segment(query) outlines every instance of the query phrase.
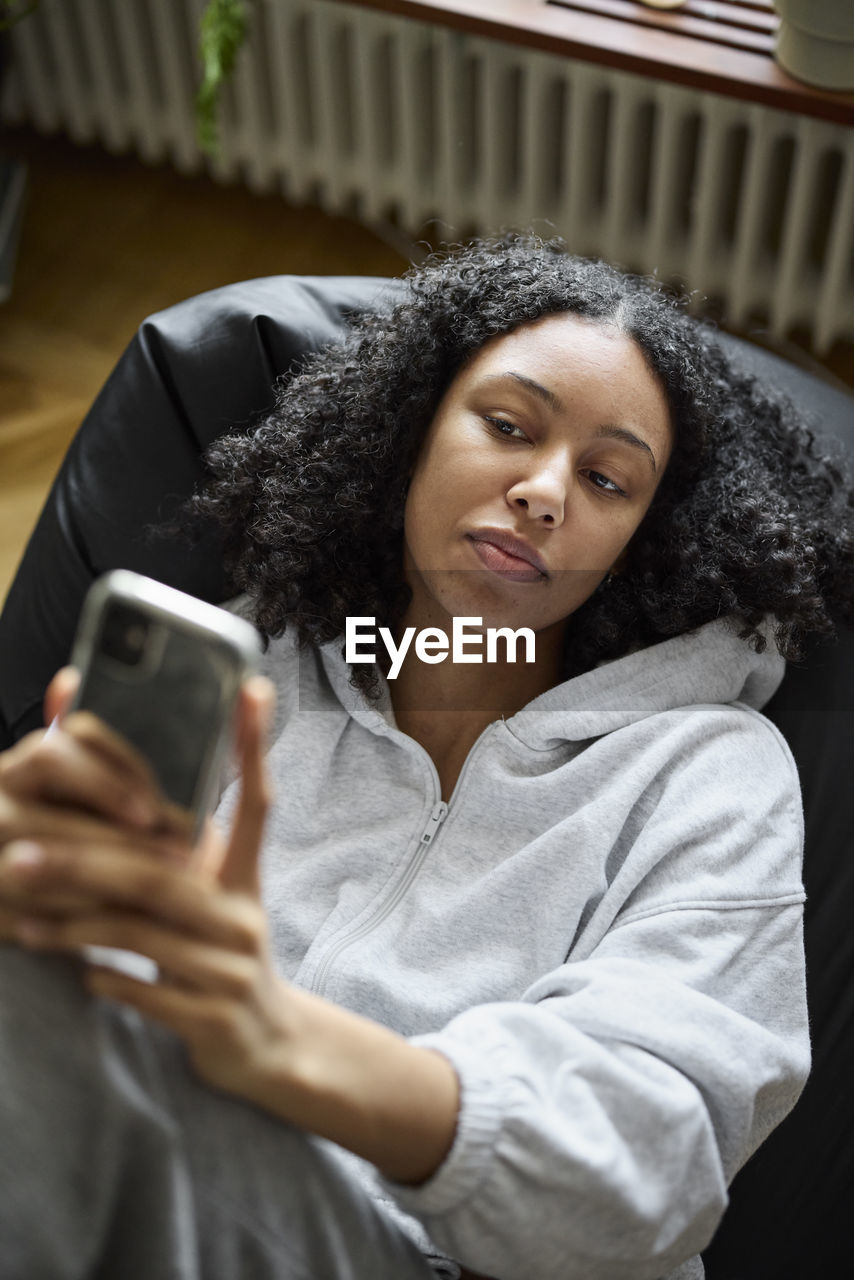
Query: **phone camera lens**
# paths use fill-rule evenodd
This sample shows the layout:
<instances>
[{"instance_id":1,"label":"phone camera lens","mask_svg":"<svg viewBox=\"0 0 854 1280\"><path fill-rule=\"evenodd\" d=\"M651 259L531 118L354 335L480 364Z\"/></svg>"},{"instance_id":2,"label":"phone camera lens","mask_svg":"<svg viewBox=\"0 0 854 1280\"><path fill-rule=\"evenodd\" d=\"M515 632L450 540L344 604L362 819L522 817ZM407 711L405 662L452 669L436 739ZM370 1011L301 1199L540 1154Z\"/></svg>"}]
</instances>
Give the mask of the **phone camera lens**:
<instances>
[{"instance_id":1,"label":"phone camera lens","mask_svg":"<svg viewBox=\"0 0 854 1280\"><path fill-rule=\"evenodd\" d=\"M139 652L144 648L146 632L144 627L138 624L130 624L125 633L125 641L129 650L133 652Z\"/></svg>"},{"instance_id":2,"label":"phone camera lens","mask_svg":"<svg viewBox=\"0 0 854 1280\"><path fill-rule=\"evenodd\" d=\"M149 630L149 621L132 607L121 605L115 605L110 610L104 624L101 641L101 650L105 655L126 666L134 666L139 664L144 656Z\"/></svg>"}]
</instances>

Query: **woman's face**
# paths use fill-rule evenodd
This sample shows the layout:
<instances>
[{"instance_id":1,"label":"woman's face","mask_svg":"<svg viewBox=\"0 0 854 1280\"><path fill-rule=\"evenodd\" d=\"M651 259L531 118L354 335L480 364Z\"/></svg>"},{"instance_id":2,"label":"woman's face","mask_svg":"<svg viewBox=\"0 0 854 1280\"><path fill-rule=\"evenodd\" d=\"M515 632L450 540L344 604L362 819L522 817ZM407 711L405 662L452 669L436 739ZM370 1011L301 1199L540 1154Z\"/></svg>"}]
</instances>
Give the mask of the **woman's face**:
<instances>
[{"instance_id":1,"label":"woman's face","mask_svg":"<svg viewBox=\"0 0 854 1280\"><path fill-rule=\"evenodd\" d=\"M413 472L405 510L405 571L414 595L406 621L448 628L447 616L482 617L484 626L530 627L537 632L559 627L593 592L619 559L648 509L672 451L673 433L665 394L633 340L618 331L567 313L549 316L490 342L459 372L447 390L428 429Z\"/></svg>"}]
</instances>

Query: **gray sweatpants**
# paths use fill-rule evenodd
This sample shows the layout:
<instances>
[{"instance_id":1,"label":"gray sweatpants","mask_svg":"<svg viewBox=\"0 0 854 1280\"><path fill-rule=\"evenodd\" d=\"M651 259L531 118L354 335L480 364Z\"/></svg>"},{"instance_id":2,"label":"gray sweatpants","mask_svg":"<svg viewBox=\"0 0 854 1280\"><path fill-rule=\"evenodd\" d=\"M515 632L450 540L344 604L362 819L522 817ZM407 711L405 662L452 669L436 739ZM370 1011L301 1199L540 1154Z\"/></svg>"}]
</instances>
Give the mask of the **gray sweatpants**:
<instances>
[{"instance_id":1,"label":"gray sweatpants","mask_svg":"<svg viewBox=\"0 0 854 1280\"><path fill-rule=\"evenodd\" d=\"M338 1164L330 1146L237 1100L203 1087L187 1067L179 1041L129 1010L86 996L72 961L29 955L12 946L0 945L0 1280L256 1280L434 1280L435 1273L420 1251Z\"/></svg>"}]
</instances>

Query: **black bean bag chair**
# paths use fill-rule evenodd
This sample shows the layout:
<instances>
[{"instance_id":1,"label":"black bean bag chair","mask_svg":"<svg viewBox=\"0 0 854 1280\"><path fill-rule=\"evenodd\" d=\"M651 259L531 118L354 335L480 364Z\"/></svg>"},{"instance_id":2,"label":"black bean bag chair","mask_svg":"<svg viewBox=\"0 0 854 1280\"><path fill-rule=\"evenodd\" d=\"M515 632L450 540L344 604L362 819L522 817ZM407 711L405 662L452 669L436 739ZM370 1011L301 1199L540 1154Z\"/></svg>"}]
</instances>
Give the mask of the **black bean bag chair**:
<instances>
[{"instance_id":1,"label":"black bean bag chair","mask_svg":"<svg viewBox=\"0 0 854 1280\"><path fill-rule=\"evenodd\" d=\"M195 547L150 533L151 527L169 521L201 476L200 453L215 436L249 422L272 403L272 382L298 365L305 353L337 337L356 312L389 304L401 285L380 279L270 277L227 286L189 300L145 320L100 394L69 450L27 549L0 619L0 747L40 724L42 692L54 671L67 661L82 599L93 577L113 567L130 567L215 603L235 594L223 570L216 528ZM806 941L814 1055L813 1072L801 1102L736 1178L722 1225L705 1256L708 1280L809 1280L849 1274L854 1261L854 789L854 635L814 645L804 665L791 667L766 712L786 736L801 772L806 815ZM818 432L837 437L854 459L854 398L764 350L722 334L730 354L812 414Z\"/></svg>"}]
</instances>

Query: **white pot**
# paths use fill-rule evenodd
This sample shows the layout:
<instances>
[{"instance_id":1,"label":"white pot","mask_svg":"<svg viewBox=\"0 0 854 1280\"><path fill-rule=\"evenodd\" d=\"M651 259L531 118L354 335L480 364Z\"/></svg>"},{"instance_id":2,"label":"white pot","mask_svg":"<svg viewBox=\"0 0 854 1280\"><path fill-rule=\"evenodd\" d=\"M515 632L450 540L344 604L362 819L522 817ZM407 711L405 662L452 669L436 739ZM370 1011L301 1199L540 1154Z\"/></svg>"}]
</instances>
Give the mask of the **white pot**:
<instances>
[{"instance_id":1,"label":"white pot","mask_svg":"<svg viewBox=\"0 0 854 1280\"><path fill-rule=\"evenodd\" d=\"M776 41L775 56L780 65L793 76L807 83L830 90L854 90L854 0L775 0L775 7L781 19Z\"/></svg>"}]
</instances>

